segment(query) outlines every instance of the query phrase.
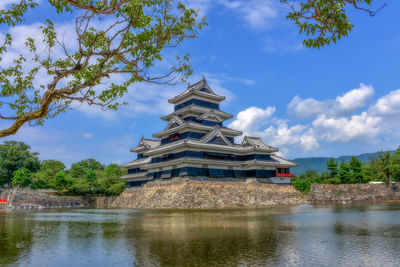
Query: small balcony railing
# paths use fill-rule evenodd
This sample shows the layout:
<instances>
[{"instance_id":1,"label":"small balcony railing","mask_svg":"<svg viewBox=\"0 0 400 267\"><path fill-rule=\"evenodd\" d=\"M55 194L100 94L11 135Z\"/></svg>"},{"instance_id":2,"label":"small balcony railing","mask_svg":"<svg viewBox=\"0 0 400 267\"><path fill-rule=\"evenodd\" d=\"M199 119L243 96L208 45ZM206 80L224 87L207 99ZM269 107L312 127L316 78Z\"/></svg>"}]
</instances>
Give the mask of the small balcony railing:
<instances>
[{"instance_id":1,"label":"small balcony railing","mask_svg":"<svg viewBox=\"0 0 400 267\"><path fill-rule=\"evenodd\" d=\"M296 174L286 173L277 173L277 177L296 177Z\"/></svg>"}]
</instances>

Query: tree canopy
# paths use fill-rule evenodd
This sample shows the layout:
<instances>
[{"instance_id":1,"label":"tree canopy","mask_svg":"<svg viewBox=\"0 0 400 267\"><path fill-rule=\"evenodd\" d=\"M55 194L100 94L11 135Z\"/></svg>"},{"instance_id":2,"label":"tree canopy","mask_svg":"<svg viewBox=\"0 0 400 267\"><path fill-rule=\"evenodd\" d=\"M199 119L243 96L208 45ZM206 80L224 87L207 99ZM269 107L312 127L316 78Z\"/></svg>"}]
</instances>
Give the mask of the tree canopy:
<instances>
[{"instance_id":1,"label":"tree canopy","mask_svg":"<svg viewBox=\"0 0 400 267\"><path fill-rule=\"evenodd\" d=\"M337 161L333 158L330 158L327 162L326 164L329 171L329 175L332 177L333 177L337 176L338 172L338 165Z\"/></svg>"},{"instance_id":2,"label":"tree canopy","mask_svg":"<svg viewBox=\"0 0 400 267\"><path fill-rule=\"evenodd\" d=\"M83 160L73 164L71 166L70 172L73 177L83 177L88 175L88 171L104 170L104 166L99 162L94 159L90 158L90 159ZM93 172L90 172L89 175L94 175Z\"/></svg>"},{"instance_id":3,"label":"tree canopy","mask_svg":"<svg viewBox=\"0 0 400 267\"><path fill-rule=\"evenodd\" d=\"M31 174L30 170L26 168L23 167L15 171L12 178L12 185L15 187L27 187L32 183Z\"/></svg>"},{"instance_id":4,"label":"tree canopy","mask_svg":"<svg viewBox=\"0 0 400 267\"><path fill-rule=\"evenodd\" d=\"M378 176L384 178L386 184L389 185L391 179L394 178L396 179L394 180L398 180L400 172L400 146L393 155L390 152L386 151L386 152L381 151L376 158L372 159L369 165L369 166L373 173Z\"/></svg>"},{"instance_id":5,"label":"tree canopy","mask_svg":"<svg viewBox=\"0 0 400 267\"><path fill-rule=\"evenodd\" d=\"M21 168L24 168L32 172L39 170L40 166L40 162L38 158L38 153L30 151L31 147L23 142L11 141L6 141L2 144L0 144L0 185L10 182L13 175L15 171Z\"/></svg>"},{"instance_id":6,"label":"tree canopy","mask_svg":"<svg viewBox=\"0 0 400 267\"><path fill-rule=\"evenodd\" d=\"M372 158L368 161L363 163L356 157L354 156L347 162L343 160L338 166L337 161L333 158L329 159L326 164L328 171L320 174L313 170L308 170L292 180L293 186L302 192L307 192L310 190L311 184L315 183L332 184L352 184L367 183L371 181L385 181L387 185L390 185L390 179L400 183L400 146L394 153L387 151L380 151L376 157Z\"/></svg>"},{"instance_id":7,"label":"tree canopy","mask_svg":"<svg viewBox=\"0 0 400 267\"><path fill-rule=\"evenodd\" d=\"M304 46L312 48L320 48L331 43L335 43L342 38L347 36L353 30L354 26L350 21L347 7L354 8L366 12L371 16L375 16L377 12L381 10L387 3L384 3L376 9L372 9L372 0L303 0L299 1L281 0L281 2L285 3L289 6L291 10L287 16L288 19L293 21L299 29L299 34L303 33L308 37L303 42Z\"/></svg>"},{"instance_id":8,"label":"tree canopy","mask_svg":"<svg viewBox=\"0 0 400 267\"><path fill-rule=\"evenodd\" d=\"M43 160L40 164L40 171L46 171L52 173L50 174L54 174L60 171L63 171L66 167L62 162L55 160Z\"/></svg>"},{"instance_id":9,"label":"tree canopy","mask_svg":"<svg viewBox=\"0 0 400 267\"><path fill-rule=\"evenodd\" d=\"M0 119L8 122L7 126L0 130L0 138L14 134L25 124L42 125L45 120L70 109L77 104L97 105L105 109L117 109L120 103L120 98L134 85L140 82L170 84L183 80L192 73L189 61L189 54L176 57L176 61L168 61L169 66L165 68L158 67L163 59L165 49L179 46L185 40L195 38L201 28L205 25L205 20L201 19L197 10L187 9L183 3L172 0L52 0L46 1L32 0L21 0L0 11L0 26L5 25L11 28L21 23L28 10L35 11L39 5L48 4L60 15L67 13L74 17L73 40L68 40L72 45L67 45L55 22L49 19L43 14L44 23L40 27L43 37L40 41L31 37L27 38L25 44L30 56L20 55L14 59L12 65L0 67ZM0 46L0 62L12 45L14 36L7 32L4 42ZM38 86L34 85L39 76L44 74L46 82Z\"/></svg>"}]
</instances>

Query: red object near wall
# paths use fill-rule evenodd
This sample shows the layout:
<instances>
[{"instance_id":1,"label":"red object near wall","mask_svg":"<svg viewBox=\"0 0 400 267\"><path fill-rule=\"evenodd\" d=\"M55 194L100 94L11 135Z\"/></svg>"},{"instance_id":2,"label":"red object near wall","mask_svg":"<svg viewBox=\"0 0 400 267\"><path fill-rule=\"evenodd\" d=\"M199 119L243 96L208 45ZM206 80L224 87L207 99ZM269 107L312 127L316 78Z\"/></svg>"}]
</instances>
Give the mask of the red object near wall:
<instances>
[{"instance_id":1,"label":"red object near wall","mask_svg":"<svg viewBox=\"0 0 400 267\"><path fill-rule=\"evenodd\" d=\"M296 177L296 174L284 173L277 173L277 177Z\"/></svg>"},{"instance_id":2,"label":"red object near wall","mask_svg":"<svg viewBox=\"0 0 400 267\"><path fill-rule=\"evenodd\" d=\"M7 203L8 202L7 199L0 199L0 203Z\"/></svg>"}]
</instances>

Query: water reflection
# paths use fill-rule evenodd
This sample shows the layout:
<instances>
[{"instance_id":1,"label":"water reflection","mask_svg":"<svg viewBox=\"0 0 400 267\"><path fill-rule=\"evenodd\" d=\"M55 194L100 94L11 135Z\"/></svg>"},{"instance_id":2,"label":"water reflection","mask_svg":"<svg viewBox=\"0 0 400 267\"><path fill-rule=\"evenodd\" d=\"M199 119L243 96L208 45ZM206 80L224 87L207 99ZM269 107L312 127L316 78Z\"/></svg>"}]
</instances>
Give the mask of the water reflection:
<instances>
[{"instance_id":1,"label":"water reflection","mask_svg":"<svg viewBox=\"0 0 400 267\"><path fill-rule=\"evenodd\" d=\"M0 213L0 265L63 266L251 266L399 266L400 258L398 251L400 244L400 205L386 205L328 206L314 206L308 205L263 209L246 209L187 211L103 210L88 209L17 212Z\"/></svg>"},{"instance_id":2,"label":"water reflection","mask_svg":"<svg viewBox=\"0 0 400 267\"><path fill-rule=\"evenodd\" d=\"M12 214L6 217L4 211L0 213L0 266L10 263L18 262L20 258L24 257L24 256L29 254L30 250L33 240L33 235L31 231L30 223L29 221L21 220L19 214Z\"/></svg>"},{"instance_id":3,"label":"water reflection","mask_svg":"<svg viewBox=\"0 0 400 267\"><path fill-rule=\"evenodd\" d=\"M127 239L129 244L136 253L136 263L141 266L150 264L169 266L218 265L233 266L244 264L249 265L263 265L274 262L274 256L280 242L289 244L288 239L293 236L293 228L289 226L280 227L277 222L268 217L263 211L245 210L227 212L219 211L200 212L152 213L145 213L137 219L135 223L126 226Z\"/></svg>"}]
</instances>

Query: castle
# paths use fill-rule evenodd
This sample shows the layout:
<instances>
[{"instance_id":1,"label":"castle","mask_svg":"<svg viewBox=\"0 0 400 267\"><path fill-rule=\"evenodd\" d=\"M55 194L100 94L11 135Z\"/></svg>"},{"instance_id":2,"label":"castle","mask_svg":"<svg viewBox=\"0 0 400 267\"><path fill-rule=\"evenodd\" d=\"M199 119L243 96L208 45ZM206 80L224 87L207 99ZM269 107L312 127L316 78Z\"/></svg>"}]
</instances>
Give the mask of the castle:
<instances>
[{"instance_id":1,"label":"castle","mask_svg":"<svg viewBox=\"0 0 400 267\"><path fill-rule=\"evenodd\" d=\"M219 109L219 104L226 97L215 94L204 77L201 81L187 87L184 92L168 100L169 103L174 104L174 112L160 118L168 123L164 130L153 134L154 139L141 138L138 145L129 151L136 153L138 158L121 166L128 169L128 174L122 177L126 182L127 187L143 185L150 181L161 181L181 177L204 180L233 181L244 181L249 178L264 183L290 184L290 179L296 175L290 173L289 168L297 166L297 164L276 155L277 148L267 145L258 137L245 136L240 144L234 142L235 137L241 136L243 132L222 126L224 121L232 118L234 116Z\"/></svg>"}]
</instances>

